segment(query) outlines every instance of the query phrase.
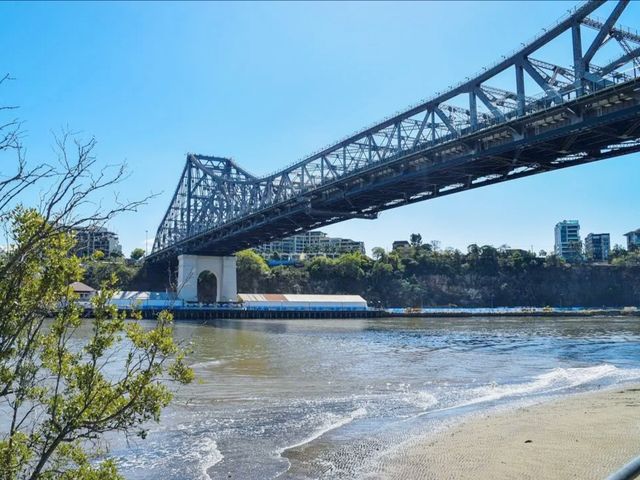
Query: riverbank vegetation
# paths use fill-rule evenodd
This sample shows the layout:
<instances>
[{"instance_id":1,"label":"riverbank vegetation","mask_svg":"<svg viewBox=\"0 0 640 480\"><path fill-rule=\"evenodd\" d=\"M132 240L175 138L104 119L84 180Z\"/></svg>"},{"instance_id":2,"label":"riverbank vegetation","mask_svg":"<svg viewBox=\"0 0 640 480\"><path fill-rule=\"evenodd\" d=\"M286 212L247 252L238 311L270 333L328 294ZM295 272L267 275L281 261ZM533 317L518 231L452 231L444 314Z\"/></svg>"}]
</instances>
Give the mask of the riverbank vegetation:
<instances>
[{"instance_id":1,"label":"riverbank vegetation","mask_svg":"<svg viewBox=\"0 0 640 480\"><path fill-rule=\"evenodd\" d=\"M437 243L425 244L414 240L420 236L416 236L409 246L389 252L377 247L373 251L373 259L355 252L334 259L317 257L296 266L278 266L271 269L256 252L246 251L238 253L238 289L242 292L361 294L374 306L435 306L452 305L470 307L509 306L619 306L640 304L640 252L628 252L620 248L614 249L611 264L596 264L582 263L570 265L555 255L537 254L523 250L471 244L464 253L454 249L440 249Z\"/></svg>"},{"instance_id":2,"label":"riverbank vegetation","mask_svg":"<svg viewBox=\"0 0 640 480\"><path fill-rule=\"evenodd\" d=\"M183 361L185 352L173 341L172 318L165 311L153 326L144 329L137 321L127 321L109 302L117 279L102 271L100 292L93 300L94 320L84 320L70 284L83 278L92 267L85 271L81 260L72 254L75 241L71 232L76 226L100 225L119 213L136 209L142 202L114 202L111 208L102 207L101 201L125 175L124 166L101 168L93 154L95 139L83 142L67 132L56 138L57 161L49 164L38 160L33 168L24 160L19 121L0 122L0 156L5 174L0 177L0 234L4 248L0 255L0 480L57 478L85 480L120 479L115 463L106 457L105 433L145 437L149 421L158 421L162 410L172 398L169 382L188 383L194 377Z\"/></svg>"},{"instance_id":3,"label":"riverbank vegetation","mask_svg":"<svg viewBox=\"0 0 640 480\"><path fill-rule=\"evenodd\" d=\"M349 253L333 258L319 256L289 265L270 267L265 259L252 249L237 253L238 292L249 293L361 294L372 306L395 307L458 306L463 307L535 306L578 306L591 307L640 305L640 251L628 251L618 246L612 249L610 262L605 264L583 262L571 264L552 254L500 247L469 245L466 252L453 249L441 249L437 242L423 244L415 233L409 246L388 252L381 248L374 248L371 257L357 253ZM86 283L96 287L98 280L111 273L118 275L121 289L142 290L151 288L147 274L137 274L142 263L121 259L86 260ZM154 272L159 276L167 272Z\"/></svg>"},{"instance_id":4,"label":"riverbank vegetation","mask_svg":"<svg viewBox=\"0 0 640 480\"><path fill-rule=\"evenodd\" d=\"M440 249L438 242L422 243L418 234L414 234L409 245L389 252L381 248L374 248L371 257L357 253L349 253L333 258L319 256L289 265L270 267L265 259L254 250L245 250L237 253L238 292L250 293L361 294L372 306L397 307L457 306L463 307L548 306L620 307L640 304L640 250L628 251L618 246L612 249L610 262L604 264L583 262L571 264L552 254L500 247L469 245L466 252L448 248ZM141 263L122 259L88 260L86 283L96 287L99 279L111 272L119 275L121 289L142 290L152 288L149 272L138 274ZM150 276L168 275L163 271Z\"/></svg>"},{"instance_id":5,"label":"riverbank vegetation","mask_svg":"<svg viewBox=\"0 0 640 480\"><path fill-rule=\"evenodd\" d=\"M101 284L115 276L117 279L117 287L120 289L128 289L130 285L140 269L140 264L132 259L127 259L122 256L108 257L101 257L98 254L80 259L84 270L83 282L97 289Z\"/></svg>"}]
</instances>

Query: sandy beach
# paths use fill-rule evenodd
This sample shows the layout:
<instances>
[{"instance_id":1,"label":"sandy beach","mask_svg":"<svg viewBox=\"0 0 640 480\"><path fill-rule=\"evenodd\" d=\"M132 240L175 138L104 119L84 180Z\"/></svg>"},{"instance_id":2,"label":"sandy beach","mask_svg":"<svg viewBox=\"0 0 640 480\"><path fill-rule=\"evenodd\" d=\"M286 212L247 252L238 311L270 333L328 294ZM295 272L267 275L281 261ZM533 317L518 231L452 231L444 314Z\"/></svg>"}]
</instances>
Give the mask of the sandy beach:
<instances>
[{"instance_id":1,"label":"sandy beach","mask_svg":"<svg viewBox=\"0 0 640 480\"><path fill-rule=\"evenodd\" d=\"M377 472L373 478L406 480L419 479L520 479L552 480L567 479L603 479L640 453L640 384L591 393L580 394L509 411L492 413L474 417L437 434L420 438L401 446L392 454L383 459Z\"/></svg>"}]
</instances>

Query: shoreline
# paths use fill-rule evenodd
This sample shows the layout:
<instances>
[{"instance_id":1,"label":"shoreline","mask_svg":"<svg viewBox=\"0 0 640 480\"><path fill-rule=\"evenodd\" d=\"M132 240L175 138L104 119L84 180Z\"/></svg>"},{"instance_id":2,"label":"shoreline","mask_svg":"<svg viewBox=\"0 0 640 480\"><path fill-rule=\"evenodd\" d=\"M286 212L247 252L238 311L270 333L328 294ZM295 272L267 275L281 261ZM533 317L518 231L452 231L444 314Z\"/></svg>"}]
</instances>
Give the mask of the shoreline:
<instances>
[{"instance_id":1,"label":"shoreline","mask_svg":"<svg viewBox=\"0 0 640 480\"><path fill-rule=\"evenodd\" d=\"M632 383L614 386L601 390L579 393L519 407L482 413L465 418L440 431L409 440L383 456L376 463L376 469L365 478L385 480L439 479L474 480L478 478L556 480L571 478L590 479L603 479L640 454L640 384Z\"/></svg>"},{"instance_id":2,"label":"shoreline","mask_svg":"<svg viewBox=\"0 0 640 480\"><path fill-rule=\"evenodd\" d=\"M480 311L449 311L403 312L389 312L380 318L469 318L478 317L507 318L511 317L515 318L530 317L558 317L569 318L573 317L577 318L592 317L608 317L613 318L617 317L624 318L640 317L640 310L627 311L622 309L612 309L602 310L594 309L555 311L530 310L514 311L485 311L482 309L477 309Z\"/></svg>"},{"instance_id":3,"label":"shoreline","mask_svg":"<svg viewBox=\"0 0 640 480\"><path fill-rule=\"evenodd\" d=\"M176 320L206 321L211 320L247 320L328 319L386 319L409 318L529 318L538 317L561 318L594 318L598 317L617 318L640 318L640 307L586 307L582 308L562 307L476 307L380 308L369 307L360 309L322 308L258 308L211 304L213 305L187 306L142 306L138 308L118 306L118 311L130 317L134 310L138 311L144 319L155 319L160 312L165 310L170 312ZM83 318L93 318L93 309L85 308L82 314Z\"/></svg>"}]
</instances>

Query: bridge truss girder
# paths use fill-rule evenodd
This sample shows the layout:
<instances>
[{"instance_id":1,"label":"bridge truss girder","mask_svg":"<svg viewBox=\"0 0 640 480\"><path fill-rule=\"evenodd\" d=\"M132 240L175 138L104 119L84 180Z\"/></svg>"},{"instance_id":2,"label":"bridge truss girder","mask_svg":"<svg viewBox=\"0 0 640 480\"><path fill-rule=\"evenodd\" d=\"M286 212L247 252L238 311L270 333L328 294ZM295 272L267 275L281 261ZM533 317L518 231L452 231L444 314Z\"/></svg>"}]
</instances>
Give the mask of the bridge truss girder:
<instances>
[{"instance_id":1,"label":"bridge truss girder","mask_svg":"<svg viewBox=\"0 0 640 480\"><path fill-rule=\"evenodd\" d=\"M157 232L152 258L171 256L181 252L194 253L226 254L291 234L352 218L373 218L382 210L463 190L636 151L638 104L635 62L640 55L640 38L614 25L628 2L619 0L604 22L588 17L605 2L591 1L575 9L571 14L524 47L474 78L346 139L274 174L258 178L241 169L230 159L190 154L170 206ZM560 66L531 57L541 48L568 31L571 35L573 66ZM603 46L614 38L621 46L620 55L601 68L591 61ZM491 87L487 82L508 70L512 71L513 89ZM582 27L596 31L595 38L585 46L582 40ZM527 85L536 85L541 92L538 96L527 95ZM622 68L631 63L630 71Z\"/></svg>"}]
</instances>

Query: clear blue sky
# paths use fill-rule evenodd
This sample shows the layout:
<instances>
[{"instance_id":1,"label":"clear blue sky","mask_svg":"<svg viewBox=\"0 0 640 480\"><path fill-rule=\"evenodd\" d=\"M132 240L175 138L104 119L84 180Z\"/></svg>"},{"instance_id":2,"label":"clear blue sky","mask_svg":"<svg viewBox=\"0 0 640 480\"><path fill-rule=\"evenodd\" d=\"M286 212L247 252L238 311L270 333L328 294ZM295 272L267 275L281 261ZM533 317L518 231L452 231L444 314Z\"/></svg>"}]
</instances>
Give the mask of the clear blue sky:
<instances>
[{"instance_id":1,"label":"clear blue sky","mask_svg":"<svg viewBox=\"0 0 640 480\"><path fill-rule=\"evenodd\" d=\"M97 152L103 163L127 161L133 173L121 189L132 198L154 191L162 194L136 214L121 216L109 226L119 234L126 253L144 243L146 229L152 237L174 191L187 151L231 157L254 173L267 173L466 77L527 40L561 16L574 2L297 3L0 3L1 72L9 72L17 79L0 92L0 101L21 105L19 115L25 122L28 157L33 162L52 160L52 130L67 126L99 140ZM463 249L471 243L551 250L554 226L561 219L580 219L583 237L590 232L611 232L613 243L623 243L622 233L640 227L640 156L634 155L501 184L384 212L377 221L354 220L326 228L329 233L364 240L369 250L375 246L390 247L391 242L419 231L424 239ZM631 4L620 23L640 27L640 5Z\"/></svg>"}]
</instances>

